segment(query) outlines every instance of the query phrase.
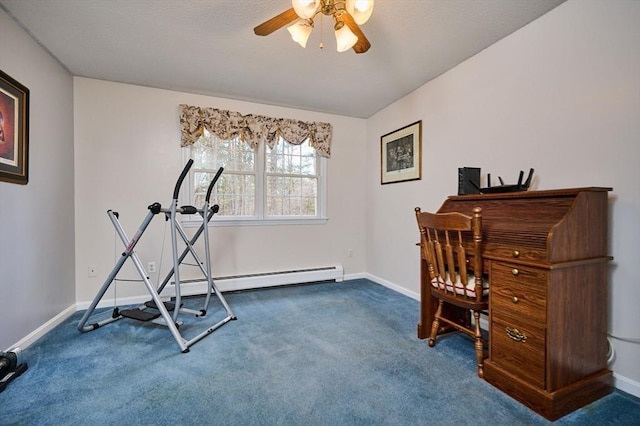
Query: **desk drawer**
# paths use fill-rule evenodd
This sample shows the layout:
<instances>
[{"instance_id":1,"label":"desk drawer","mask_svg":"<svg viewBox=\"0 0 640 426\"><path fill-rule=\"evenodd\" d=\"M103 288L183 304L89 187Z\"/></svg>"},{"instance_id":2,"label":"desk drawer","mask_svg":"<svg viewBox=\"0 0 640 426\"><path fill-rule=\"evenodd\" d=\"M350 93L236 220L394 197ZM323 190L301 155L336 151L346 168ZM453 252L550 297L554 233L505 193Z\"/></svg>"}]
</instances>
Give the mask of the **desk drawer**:
<instances>
[{"instance_id":1,"label":"desk drawer","mask_svg":"<svg viewBox=\"0 0 640 426\"><path fill-rule=\"evenodd\" d=\"M506 246L495 243L486 242L485 247L485 252L493 256L507 259L510 258L518 259L528 261L546 261L548 257L546 248L529 248L521 247L518 249L514 249L514 245L510 244Z\"/></svg>"},{"instance_id":2,"label":"desk drawer","mask_svg":"<svg viewBox=\"0 0 640 426\"><path fill-rule=\"evenodd\" d=\"M505 317L500 319L494 318L491 325L490 350L491 361L513 375L518 377L539 388L543 389L545 385L545 328L519 322Z\"/></svg>"},{"instance_id":3,"label":"desk drawer","mask_svg":"<svg viewBox=\"0 0 640 426\"><path fill-rule=\"evenodd\" d=\"M491 266L490 287L490 295L492 315L498 316L507 315L542 325L546 324L546 287L548 275L546 271L530 267L498 262L493 262Z\"/></svg>"}]
</instances>

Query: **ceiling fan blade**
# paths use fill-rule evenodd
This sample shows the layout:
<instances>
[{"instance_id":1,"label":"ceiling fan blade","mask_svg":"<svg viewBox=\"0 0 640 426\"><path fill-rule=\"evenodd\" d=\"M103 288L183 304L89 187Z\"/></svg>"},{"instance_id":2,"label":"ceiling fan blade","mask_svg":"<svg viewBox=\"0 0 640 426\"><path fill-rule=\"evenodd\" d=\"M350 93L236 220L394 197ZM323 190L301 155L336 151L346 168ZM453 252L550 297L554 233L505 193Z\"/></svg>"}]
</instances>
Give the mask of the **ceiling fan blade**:
<instances>
[{"instance_id":1,"label":"ceiling fan blade","mask_svg":"<svg viewBox=\"0 0 640 426\"><path fill-rule=\"evenodd\" d=\"M270 19L259 25L254 28L254 33L260 36L264 36L268 35L277 30L295 21L299 18L294 9L290 8L282 13Z\"/></svg>"},{"instance_id":2,"label":"ceiling fan blade","mask_svg":"<svg viewBox=\"0 0 640 426\"><path fill-rule=\"evenodd\" d=\"M348 12L344 12L340 17L353 33L358 37L358 41L356 43L353 47L353 49L357 54L364 53L372 46L358 25L354 20L352 16Z\"/></svg>"}]
</instances>

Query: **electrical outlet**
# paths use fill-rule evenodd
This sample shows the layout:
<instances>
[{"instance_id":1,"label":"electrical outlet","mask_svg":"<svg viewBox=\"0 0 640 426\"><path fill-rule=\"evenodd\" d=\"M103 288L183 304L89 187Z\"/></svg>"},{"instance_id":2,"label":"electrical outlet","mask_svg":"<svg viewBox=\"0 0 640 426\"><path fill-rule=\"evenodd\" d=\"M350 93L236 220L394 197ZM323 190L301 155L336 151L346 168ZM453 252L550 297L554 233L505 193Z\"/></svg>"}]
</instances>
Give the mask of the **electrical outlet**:
<instances>
[{"instance_id":1,"label":"electrical outlet","mask_svg":"<svg viewBox=\"0 0 640 426\"><path fill-rule=\"evenodd\" d=\"M353 256L353 249L349 248L351 249L348 249L347 253L347 257L350 258L354 257Z\"/></svg>"},{"instance_id":2,"label":"electrical outlet","mask_svg":"<svg viewBox=\"0 0 640 426\"><path fill-rule=\"evenodd\" d=\"M148 262L148 271L149 273L153 273L156 272L156 263L154 262Z\"/></svg>"},{"instance_id":3,"label":"electrical outlet","mask_svg":"<svg viewBox=\"0 0 640 426\"><path fill-rule=\"evenodd\" d=\"M96 272L96 266L92 265L91 265L89 266L88 267L88 276L91 277L96 277L97 273Z\"/></svg>"}]
</instances>

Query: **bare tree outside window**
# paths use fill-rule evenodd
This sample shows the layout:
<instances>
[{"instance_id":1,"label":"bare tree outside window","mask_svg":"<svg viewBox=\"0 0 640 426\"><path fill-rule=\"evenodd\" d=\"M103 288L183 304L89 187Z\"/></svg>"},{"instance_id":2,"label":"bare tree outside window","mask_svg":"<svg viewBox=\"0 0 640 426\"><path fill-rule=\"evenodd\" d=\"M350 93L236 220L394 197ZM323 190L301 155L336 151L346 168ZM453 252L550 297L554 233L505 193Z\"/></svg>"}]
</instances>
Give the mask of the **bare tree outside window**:
<instances>
[{"instance_id":1,"label":"bare tree outside window","mask_svg":"<svg viewBox=\"0 0 640 426\"><path fill-rule=\"evenodd\" d=\"M315 216L317 212L317 170L315 150L309 147L307 142L300 145L292 145L280 140L273 149L267 148L266 162L267 190L266 214L270 216L304 216L308 215Z\"/></svg>"},{"instance_id":2,"label":"bare tree outside window","mask_svg":"<svg viewBox=\"0 0 640 426\"><path fill-rule=\"evenodd\" d=\"M215 186L211 202L219 205L220 209L219 214L231 216L254 216L256 211L256 175L255 152L248 145L237 138L230 140L222 140L207 132L192 146L192 157L194 161L194 192L193 201L194 205L199 206L203 204L208 186L219 167L224 167L224 172Z\"/></svg>"}]
</instances>

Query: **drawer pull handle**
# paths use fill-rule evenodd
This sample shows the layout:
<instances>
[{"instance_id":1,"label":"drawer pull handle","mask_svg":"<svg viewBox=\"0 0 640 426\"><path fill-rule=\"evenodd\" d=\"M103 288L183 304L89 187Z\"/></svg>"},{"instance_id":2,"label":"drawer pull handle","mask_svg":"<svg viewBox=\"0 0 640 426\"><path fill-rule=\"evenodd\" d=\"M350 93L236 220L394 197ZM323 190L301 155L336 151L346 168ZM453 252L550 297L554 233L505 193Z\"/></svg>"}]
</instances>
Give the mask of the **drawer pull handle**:
<instances>
[{"instance_id":1,"label":"drawer pull handle","mask_svg":"<svg viewBox=\"0 0 640 426\"><path fill-rule=\"evenodd\" d=\"M509 338L510 338L515 341L524 343L526 340L526 335L522 333L518 330L514 328L515 329L512 329L508 327L506 327L506 332Z\"/></svg>"},{"instance_id":2,"label":"drawer pull handle","mask_svg":"<svg viewBox=\"0 0 640 426\"><path fill-rule=\"evenodd\" d=\"M514 296L513 296L512 300L514 304L519 302L519 301L518 297Z\"/></svg>"},{"instance_id":3,"label":"drawer pull handle","mask_svg":"<svg viewBox=\"0 0 640 426\"><path fill-rule=\"evenodd\" d=\"M518 250L514 250L512 254L514 256L512 257L518 258L520 256L520 252Z\"/></svg>"},{"instance_id":4,"label":"drawer pull handle","mask_svg":"<svg viewBox=\"0 0 640 426\"><path fill-rule=\"evenodd\" d=\"M515 269L511 269L513 270L511 271L513 275L517 275L519 274L519 270L517 268L513 268Z\"/></svg>"}]
</instances>

